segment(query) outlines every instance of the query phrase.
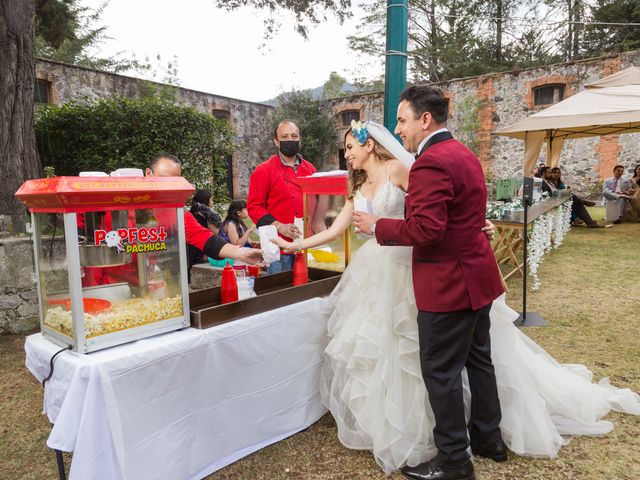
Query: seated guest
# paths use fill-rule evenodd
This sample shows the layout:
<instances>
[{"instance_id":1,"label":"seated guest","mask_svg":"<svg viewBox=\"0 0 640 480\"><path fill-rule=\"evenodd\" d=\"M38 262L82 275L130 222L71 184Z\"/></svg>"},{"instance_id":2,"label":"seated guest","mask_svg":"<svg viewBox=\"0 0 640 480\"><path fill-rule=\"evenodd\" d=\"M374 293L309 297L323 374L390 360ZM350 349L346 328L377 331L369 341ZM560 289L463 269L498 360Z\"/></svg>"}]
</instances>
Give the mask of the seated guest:
<instances>
[{"instance_id":1,"label":"seated guest","mask_svg":"<svg viewBox=\"0 0 640 480\"><path fill-rule=\"evenodd\" d=\"M542 191L551 194L559 189L556 186L552 181L552 177L551 168L545 166L539 169L540 178L542 178Z\"/></svg>"},{"instance_id":2,"label":"seated guest","mask_svg":"<svg viewBox=\"0 0 640 480\"><path fill-rule=\"evenodd\" d=\"M632 184L632 189L635 190L639 190L640 188L640 164L638 164L635 168L631 179L630 180Z\"/></svg>"},{"instance_id":3,"label":"seated guest","mask_svg":"<svg viewBox=\"0 0 640 480\"><path fill-rule=\"evenodd\" d=\"M606 207L605 219L615 224L622 223L626 206L630 199L629 192L632 188L632 184L630 180L623 177L624 169L623 165L615 165L613 172L614 176L605 180L603 186L603 195Z\"/></svg>"},{"instance_id":4,"label":"seated guest","mask_svg":"<svg viewBox=\"0 0 640 480\"><path fill-rule=\"evenodd\" d=\"M567 189L567 185L563 181L561 177L561 169L558 167L554 167L551 169L552 177L552 182L558 190L562 190ZM595 206L595 202L585 199L581 197L580 199L585 206Z\"/></svg>"},{"instance_id":5,"label":"seated guest","mask_svg":"<svg viewBox=\"0 0 640 480\"><path fill-rule=\"evenodd\" d=\"M222 225L220 232L220 236L234 245L241 246L246 246L250 247L249 236L255 229L254 225L247 227L243 220L248 218L247 204L245 200L235 200L230 203L227 215Z\"/></svg>"},{"instance_id":6,"label":"seated guest","mask_svg":"<svg viewBox=\"0 0 640 480\"><path fill-rule=\"evenodd\" d=\"M211 230L214 234L218 234L222 223L222 217L213 208L212 194L209 190L201 189L202 190L197 190L192 199L192 205L190 211L200 225Z\"/></svg>"},{"instance_id":7,"label":"seated guest","mask_svg":"<svg viewBox=\"0 0 640 480\"><path fill-rule=\"evenodd\" d=\"M204 227L214 233L214 235L218 235L223 221L221 215L219 214L211 208L203 204L197 202L193 202L190 211L197 221Z\"/></svg>"},{"instance_id":8,"label":"seated guest","mask_svg":"<svg viewBox=\"0 0 640 480\"><path fill-rule=\"evenodd\" d=\"M192 202L197 202L205 205L213 209L213 200L212 193L207 189L197 189L192 198Z\"/></svg>"},{"instance_id":9,"label":"seated guest","mask_svg":"<svg viewBox=\"0 0 640 480\"><path fill-rule=\"evenodd\" d=\"M556 186L557 189L562 190L566 188L565 184L564 183L561 178L561 169L558 167L554 167L552 168L551 169L551 179L552 183Z\"/></svg>"},{"instance_id":10,"label":"seated guest","mask_svg":"<svg viewBox=\"0 0 640 480\"><path fill-rule=\"evenodd\" d=\"M594 221L587 211L583 201L574 194L571 195L572 201L572 205L571 216L572 222L578 218L584 222L589 228L603 228L603 226ZM550 167L544 167L541 172L541 176L543 180L542 185L542 190L551 194L559 189L552 183L552 173Z\"/></svg>"},{"instance_id":11,"label":"seated guest","mask_svg":"<svg viewBox=\"0 0 640 480\"><path fill-rule=\"evenodd\" d=\"M628 192L630 199L629 203L625 212L625 219L636 222L640 221L640 164L635 167L631 180L630 178L631 187Z\"/></svg>"}]
</instances>

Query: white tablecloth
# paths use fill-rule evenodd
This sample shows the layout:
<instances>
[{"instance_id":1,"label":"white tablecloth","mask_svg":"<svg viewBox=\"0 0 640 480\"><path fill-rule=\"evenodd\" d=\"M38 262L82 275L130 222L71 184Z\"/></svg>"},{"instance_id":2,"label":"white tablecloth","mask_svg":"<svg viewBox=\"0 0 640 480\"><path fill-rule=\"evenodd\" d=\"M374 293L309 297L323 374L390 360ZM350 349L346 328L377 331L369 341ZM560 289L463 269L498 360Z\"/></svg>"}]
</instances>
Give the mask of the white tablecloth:
<instances>
[{"instance_id":1,"label":"white tablecloth","mask_svg":"<svg viewBox=\"0 0 640 480\"><path fill-rule=\"evenodd\" d=\"M85 355L65 351L56 358L54 373L45 388L44 411L54 425L47 444L51 448L73 452L70 480L199 479L265 446L285 438L317 421L326 411L319 399L319 372L326 340L325 300L316 298L205 330L185 329ZM25 346L27 367L40 381L49 374L49 358L60 348L38 333L27 338Z\"/></svg>"}]
</instances>

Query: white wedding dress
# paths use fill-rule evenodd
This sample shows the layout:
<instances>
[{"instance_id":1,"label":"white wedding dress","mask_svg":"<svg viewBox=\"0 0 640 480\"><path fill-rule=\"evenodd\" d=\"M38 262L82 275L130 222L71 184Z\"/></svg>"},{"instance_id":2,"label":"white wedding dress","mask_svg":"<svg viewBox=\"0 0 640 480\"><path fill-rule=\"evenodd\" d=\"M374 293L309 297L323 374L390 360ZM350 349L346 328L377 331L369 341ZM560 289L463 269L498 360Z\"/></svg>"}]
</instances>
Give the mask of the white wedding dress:
<instances>
[{"instance_id":1,"label":"white wedding dress","mask_svg":"<svg viewBox=\"0 0 640 480\"><path fill-rule=\"evenodd\" d=\"M435 456L437 452L433 440L434 419L420 369L417 318L411 273L411 247L383 247L372 238L358 250L329 299L328 342L322 373L320 389L323 402L335 417L341 442L348 448L370 450L383 470L388 474L405 465L414 466ZM640 414L640 397L628 389L615 389L604 379L597 384L591 383L591 372L583 365L561 365L511 323L518 316L501 297L494 302L491 312L492 356L502 411L501 432L507 445L515 454L555 457L560 447L567 443L566 435L604 435L614 428L610 422L601 420L610 410ZM388 218L403 218L405 192L390 182L378 191L372 201L374 214ZM464 371L465 404L468 418L470 397L466 375Z\"/></svg>"}]
</instances>

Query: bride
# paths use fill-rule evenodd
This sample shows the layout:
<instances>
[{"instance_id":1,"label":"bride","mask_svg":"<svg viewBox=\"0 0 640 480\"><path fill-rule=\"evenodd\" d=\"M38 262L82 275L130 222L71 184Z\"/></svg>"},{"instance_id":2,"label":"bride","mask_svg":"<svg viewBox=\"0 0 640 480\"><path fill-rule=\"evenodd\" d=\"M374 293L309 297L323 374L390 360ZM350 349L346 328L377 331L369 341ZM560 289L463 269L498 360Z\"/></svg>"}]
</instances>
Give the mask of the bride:
<instances>
[{"instance_id":1,"label":"bride","mask_svg":"<svg viewBox=\"0 0 640 480\"><path fill-rule=\"evenodd\" d=\"M323 402L337 422L339 440L348 448L370 450L381 468L388 474L406 465L415 466L436 456L437 452L433 438L434 419L420 369L417 316L411 273L411 247L381 247L373 237L359 248L329 299L328 342L321 378L320 390ZM561 365L511 323L519 316L505 302L504 295L492 303L491 332L492 356L502 411L501 432L506 445L516 454L555 457L561 447L568 442L564 435L604 435L614 428L610 422L601 420L611 409L640 415L640 397L628 389L615 389L604 379L597 384L591 383L591 372L583 365ZM387 218L403 218L404 200L408 183L408 168L414 159L383 126L370 121L365 126L354 124L344 135L345 156L348 163L350 197L330 228L306 239L287 242L281 239L273 240L282 248L292 251L316 247L337 238L351 225L354 204L370 200L374 215ZM465 372L463 372L466 415L469 419L470 395Z\"/></svg>"}]
</instances>

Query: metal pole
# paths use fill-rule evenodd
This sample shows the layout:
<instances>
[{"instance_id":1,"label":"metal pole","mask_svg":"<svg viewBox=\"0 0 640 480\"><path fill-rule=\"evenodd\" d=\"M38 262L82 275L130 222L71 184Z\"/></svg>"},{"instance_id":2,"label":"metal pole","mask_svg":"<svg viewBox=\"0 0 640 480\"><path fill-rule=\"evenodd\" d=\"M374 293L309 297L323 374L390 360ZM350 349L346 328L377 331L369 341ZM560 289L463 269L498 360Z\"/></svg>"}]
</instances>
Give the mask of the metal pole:
<instances>
[{"instance_id":1,"label":"metal pole","mask_svg":"<svg viewBox=\"0 0 640 480\"><path fill-rule=\"evenodd\" d=\"M60 450L55 449L54 451L55 453L59 480L66 480L64 461L62 453Z\"/></svg>"},{"instance_id":2,"label":"metal pole","mask_svg":"<svg viewBox=\"0 0 640 480\"><path fill-rule=\"evenodd\" d=\"M400 94L406 85L408 30L408 0L387 0L387 21L386 34L384 108L384 126L391 131L395 129L398 103Z\"/></svg>"},{"instance_id":3,"label":"metal pole","mask_svg":"<svg viewBox=\"0 0 640 480\"><path fill-rule=\"evenodd\" d=\"M524 222L523 229L523 309L521 313L514 323L517 326L522 326L526 327L535 326L544 326L548 324L540 315L534 312L527 313L527 300L526 296L527 290L527 273L528 243L528 207L533 197L533 183L532 179L524 178L523 189ZM531 179L531 183L526 181Z\"/></svg>"},{"instance_id":4,"label":"metal pole","mask_svg":"<svg viewBox=\"0 0 640 480\"><path fill-rule=\"evenodd\" d=\"M528 207L529 199L527 194L523 194L524 218L523 241L523 304L522 319L523 323L526 323L527 314L526 309L526 301L527 279L527 266L528 244Z\"/></svg>"}]
</instances>

